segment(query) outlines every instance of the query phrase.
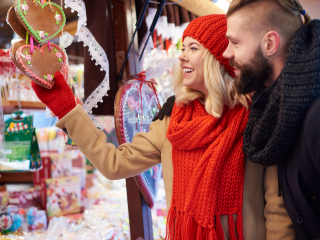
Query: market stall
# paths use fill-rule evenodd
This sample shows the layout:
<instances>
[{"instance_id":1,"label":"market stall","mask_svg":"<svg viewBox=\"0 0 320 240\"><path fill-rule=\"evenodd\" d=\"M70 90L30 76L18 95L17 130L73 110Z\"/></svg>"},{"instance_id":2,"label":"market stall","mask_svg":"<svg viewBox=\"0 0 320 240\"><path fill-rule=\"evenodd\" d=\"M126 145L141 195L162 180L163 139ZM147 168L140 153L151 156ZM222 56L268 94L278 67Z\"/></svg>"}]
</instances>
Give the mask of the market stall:
<instances>
[{"instance_id":1,"label":"market stall","mask_svg":"<svg viewBox=\"0 0 320 240\"><path fill-rule=\"evenodd\" d=\"M54 74L57 70L63 74L74 94L74 98L91 117L97 128L102 129L107 136L107 141L116 145L131 142L133 135L140 131L147 132L150 124L163 104L173 93L171 84L172 68L181 52L181 36L190 21L200 16L215 13L225 13L230 0L209 1L205 0L153 0L100 1L78 0L16 0L13 5L12 1L7 0L0 3L0 67L1 100L0 105L0 239L140 239L165 239L167 213L164 186L160 164L136 176L123 180L111 181L102 176L86 158L64 131L53 127L58 120L47 107L40 102L30 86L32 81L50 90L55 83ZM311 1L306 1L306 10L309 5ZM310 15L317 14L310 10Z\"/></svg>"}]
</instances>

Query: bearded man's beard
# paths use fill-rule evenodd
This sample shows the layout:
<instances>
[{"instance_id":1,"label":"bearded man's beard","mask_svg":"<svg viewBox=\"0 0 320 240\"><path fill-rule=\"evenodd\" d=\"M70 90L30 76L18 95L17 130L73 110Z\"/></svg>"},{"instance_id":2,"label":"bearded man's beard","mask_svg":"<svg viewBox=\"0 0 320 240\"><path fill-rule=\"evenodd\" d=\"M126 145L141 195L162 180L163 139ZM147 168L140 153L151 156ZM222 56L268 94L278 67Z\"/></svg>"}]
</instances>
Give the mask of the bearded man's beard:
<instances>
[{"instance_id":1,"label":"bearded man's beard","mask_svg":"<svg viewBox=\"0 0 320 240\"><path fill-rule=\"evenodd\" d=\"M240 69L240 74L235 77L235 84L236 90L238 94L245 94L253 92L258 92L264 89L266 84L270 81L274 71L273 66L269 62L267 58L263 55L261 47L258 47L254 54L252 60L247 64L240 64L236 62L232 59L229 60L231 66L235 67Z\"/></svg>"}]
</instances>

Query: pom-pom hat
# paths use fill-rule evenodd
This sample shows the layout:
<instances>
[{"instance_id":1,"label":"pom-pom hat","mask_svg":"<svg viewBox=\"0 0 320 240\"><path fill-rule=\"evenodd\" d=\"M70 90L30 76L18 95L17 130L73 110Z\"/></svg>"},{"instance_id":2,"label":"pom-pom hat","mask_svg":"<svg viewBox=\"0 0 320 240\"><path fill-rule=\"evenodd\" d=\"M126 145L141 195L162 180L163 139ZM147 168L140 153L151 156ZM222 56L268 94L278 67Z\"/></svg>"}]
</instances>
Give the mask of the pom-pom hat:
<instances>
[{"instance_id":1,"label":"pom-pom hat","mask_svg":"<svg viewBox=\"0 0 320 240\"><path fill-rule=\"evenodd\" d=\"M183 41L187 36L191 37L199 42L214 55L217 59L225 68L228 72L233 78L235 77L234 68L229 64L229 60L221 56L226 49L228 45L228 40L225 35L227 30L227 20L224 14L211 14L213 15L208 15L197 18L190 22L183 34L182 39Z\"/></svg>"}]
</instances>

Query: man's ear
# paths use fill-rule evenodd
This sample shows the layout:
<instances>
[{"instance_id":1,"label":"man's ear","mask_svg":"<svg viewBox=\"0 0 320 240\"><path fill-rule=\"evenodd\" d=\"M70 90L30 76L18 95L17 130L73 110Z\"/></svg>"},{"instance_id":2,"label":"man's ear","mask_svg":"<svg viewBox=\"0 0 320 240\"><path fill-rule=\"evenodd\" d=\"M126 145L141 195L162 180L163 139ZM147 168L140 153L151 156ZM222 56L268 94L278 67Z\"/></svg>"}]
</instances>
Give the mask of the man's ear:
<instances>
[{"instance_id":1,"label":"man's ear","mask_svg":"<svg viewBox=\"0 0 320 240\"><path fill-rule=\"evenodd\" d=\"M272 56L276 53L279 48L280 42L280 35L275 31L268 31L263 38L263 49L267 57L271 57Z\"/></svg>"}]
</instances>

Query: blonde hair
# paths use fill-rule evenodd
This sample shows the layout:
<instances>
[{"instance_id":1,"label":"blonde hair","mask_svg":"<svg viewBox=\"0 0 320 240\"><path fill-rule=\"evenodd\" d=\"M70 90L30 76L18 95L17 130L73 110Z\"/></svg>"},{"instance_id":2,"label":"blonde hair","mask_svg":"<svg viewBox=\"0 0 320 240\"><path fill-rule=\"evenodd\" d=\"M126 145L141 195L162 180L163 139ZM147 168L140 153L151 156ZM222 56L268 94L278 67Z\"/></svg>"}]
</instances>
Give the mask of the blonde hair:
<instances>
[{"instance_id":1,"label":"blonde hair","mask_svg":"<svg viewBox=\"0 0 320 240\"><path fill-rule=\"evenodd\" d=\"M179 64L174 64L173 75L173 79L172 83L174 88L176 99L176 103L180 106L186 105L194 100L199 99L205 106L206 111L210 114L217 118L221 117L222 112L225 105L229 106L230 109L239 104L240 104L247 108L248 108L247 96L237 94L235 88L234 84L234 80L228 73L225 69L223 65L217 60L213 54L206 50L201 60L204 61L204 78L205 86L208 92L207 98L204 100L204 94L198 91L184 86L183 83L183 71Z\"/></svg>"}]
</instances>

